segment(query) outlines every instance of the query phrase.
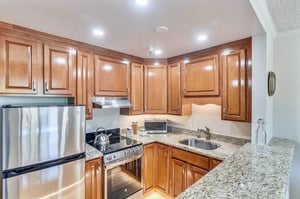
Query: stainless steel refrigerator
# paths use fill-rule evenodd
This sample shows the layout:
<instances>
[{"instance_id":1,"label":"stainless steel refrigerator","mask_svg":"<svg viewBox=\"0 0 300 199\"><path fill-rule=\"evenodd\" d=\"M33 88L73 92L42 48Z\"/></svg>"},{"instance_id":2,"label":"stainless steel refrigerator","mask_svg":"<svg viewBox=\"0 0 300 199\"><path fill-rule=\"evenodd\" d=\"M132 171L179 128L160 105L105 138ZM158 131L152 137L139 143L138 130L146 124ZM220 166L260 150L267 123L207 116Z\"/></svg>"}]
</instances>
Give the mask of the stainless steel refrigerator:
<instances>
[{"instance_id":1,"label":"stainless steel refrigerator","mask_svg":"<svg viewBox=\"0 0 300 199\"><path fill-rule=\"evenodd\" d=\"M47 106L2 106L1 111L1 165L2 169L1 176L1 190L3 199L32 199L39 198L48 199L52 198L69 199L81 199L85 198L85 110L84 106L76 106L72 105L68 106L51 105Z\"/></svg>"}]
</instances>

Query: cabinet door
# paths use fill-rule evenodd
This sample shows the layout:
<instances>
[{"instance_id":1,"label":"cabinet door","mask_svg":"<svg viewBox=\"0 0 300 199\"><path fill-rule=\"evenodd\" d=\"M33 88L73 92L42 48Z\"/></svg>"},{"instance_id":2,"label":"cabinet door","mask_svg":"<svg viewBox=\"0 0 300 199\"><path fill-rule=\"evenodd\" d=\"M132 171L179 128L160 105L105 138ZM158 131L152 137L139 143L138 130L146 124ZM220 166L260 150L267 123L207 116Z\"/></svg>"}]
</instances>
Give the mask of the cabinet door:
<instances>
[{"instance_id":1,"label":"cabinet door","mask_svg":"<svg viewBox=\"0 0 300 199\"><path fill-rule=\"evenodd\" d=\"M167 67L164 65L154 66L156 65L146 65L144 74L145 86L144 93L145 91L145 100L144 98L145 106L144 113L166 113L167 111Z\"/></svg>"},{"instance_id":2,"label":"cabinet door","mask_svg":"<svg viewBox=\"0 0 300 199\"><path fill-rule=\"evenodd\" d=\"M92 119L92 98L91 100L93 93L93 72L92 57L91 53L83 51L78 51L77 60L77 87L76 100L76 104L84 104L86 107L86 119Z\"/></svg>"},{"instance_id":3,"label":"cabinet door","mask_svg":"<svg viewBox=\"0 0 300 199\"><path fill-rule=\"evenodd\" d=\"M127 62L122 62L121 60L105 58L106 57L95 56L95 95L100 96L121 96L128 97L129 79L129 66Z\"/></svg>"},{"instance_id":4,"label":"cabinet door","mask_svg":"<svg viewBox=\"0 0 300 199\"><path fill-rule=\"evenodd\" d=\"M76 84L76 51L70 47L66 45L53 43L49 44L45 44L44 47L44 94L57 95L61 95L74 96L75 92Z\"/></svg>"},{"instance_id":5,"label":"cabinet door","mask_svg":"<svg viewBox=\"0 0 300 199\"><path fill-rule=\"evenodd\" d=\"M131 66L131 90L130 88L131 94L131 99L130 97L131 105L131 114L143 114L143 73L144 75L143 69L143 65L141 64L132 63Z\"/></svg>"},{"instance_id":6,"label":"cabinet door","mask_svg":"<svg viewBox=\"0 0 300 199\"><path fill-rule=\"evenodd\" d=\"M157 188L167 194L168 194L168 186L169 178L168 180L169 174L169 149L167 145L160 144L156 144L156 158L157 156L156 164L157 162L156 170L155 175L156 173L156 188Z\"/></svg>"},{"instance_id":7,"label":"cabinet door","mask_svg":"<svg viewBox=\"0 0 300 199\"><path fill-rule=\"evenodd\" d=\"M222 108L223 112L222 117L223 120L227 120L246 121L246 64L245 49L241 49L239 50L235 50L231 51L222 57L223 89L222 104Z\"/></svg>"},{"instance_id":8,"label":"cabinet door","mask_svg":"<svg viewBox=\"0 0 300 199\"><path fill-rule=\"evenodd\" d=\"M213 169L221 163L223 161L211 158L211 169Z\"/></svg>"},{"instance_id":9,"label":"cabinet door","mask_svg":"<svg viewBox=\"0 0 300 199\"><path fill-rule=\"evenodd\" d=\"M189 169L188 167L189 172L188 170L187 181L187 187L191 186L193 184L209 172L205 170L193 165L188 165Z\"/></svg>"},{"instance_id":10,"label":"cabinet door","mask_svg":"<svg viewBox=\"0 0 300 199\"><path fill-rule=\"evenodd\" d=\"M149 145L145 145L143 149L144 150L143 163L143 167L142 165L143 171L143 184L144 193L151 190L153 187L154 189L155 181L155 155L154 153L155 149L155 145L153 144L147 144Z\"/></svg>"},{"instance_id":11,"label":"cabinet door","mask_svg":"<svg viewBox=\"0 0 300 199\"><path fill-rule=\"evenodd\" d=\"M186 178L187 166L185 162L172 158L171 159L171 168L170 181L171 179L170 186L170 193L172 197L176 197L178 195L186 189Z\"/></svg>"},{"instance_id":12,"label":"cabinet door","mask_svg":"<svg viewBox=\"0 0 300 199\"><path fill-rule=\"evenodd\" d=\"M93 160L86 162L86 175L85 180L86 186L86 198L89 199L102 199L102 163L101 159L96 159L94 160Z\"/></svg>"},{"instance_id":13,"label":"cabinet door","mask_svg":"<svg viewBox=\"0 0 300 199\"><path fill-rule=\"evenodd\" d=\"M175 64L170 64L168 67L168 114L180 114L181 110L181 100L180 77L180 63L173 63Z\"/></svg>"},{"instance_id":14,"label":"cabinet door","mask_svg":"<svg viewBox=\"0 0 300 199\"><path fill-rule=\"evenodd\" d=\"M10 94L38 94L38 88L39 79L42 78L42 52L41 45L36 42L30 40L24 39L5 36L0 36L0 92Z\"/></svg>"},{"instance_id":15,"label":"cabinet door","mask_svg":"<svg viewBox=\"0 0 300 199\"><path fill-rule=\"evenodd\" d=\"M219 95L219 66L218 55L216 54L199 58L190 60L189 63L185 63L182 68L183 74L183 79L182 83L184 96L214 96Z\"/></svg>"}]
</instances>

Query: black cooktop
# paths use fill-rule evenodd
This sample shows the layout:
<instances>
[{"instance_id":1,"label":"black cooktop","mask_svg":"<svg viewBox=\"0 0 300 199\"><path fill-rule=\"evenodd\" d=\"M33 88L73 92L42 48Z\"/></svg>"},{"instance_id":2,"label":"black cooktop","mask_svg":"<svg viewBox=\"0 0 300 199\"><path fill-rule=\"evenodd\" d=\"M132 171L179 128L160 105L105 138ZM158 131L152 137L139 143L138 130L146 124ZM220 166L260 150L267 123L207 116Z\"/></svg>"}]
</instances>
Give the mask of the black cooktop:
<instances>
[{"instance_id":1,"label":"black cooktop","mask_svg":"<svg viewBox=\"0 0 300 199\"><path fill-rule=\"evenodd\" d=\"M141 145L142 143L137 141L120 135L120 128L115 128L117 129L109 129L105 131L104 130L102 131L86 133L86 143L87 143L101 151L103 154L107 154L125 149L135 146ZM110 143L110 144L108 147L104 146L98 146L94 145L95 136L99 134L101 133L108 134L106 135L113 134L109 137Z\"/></svg>"}]
</instances>

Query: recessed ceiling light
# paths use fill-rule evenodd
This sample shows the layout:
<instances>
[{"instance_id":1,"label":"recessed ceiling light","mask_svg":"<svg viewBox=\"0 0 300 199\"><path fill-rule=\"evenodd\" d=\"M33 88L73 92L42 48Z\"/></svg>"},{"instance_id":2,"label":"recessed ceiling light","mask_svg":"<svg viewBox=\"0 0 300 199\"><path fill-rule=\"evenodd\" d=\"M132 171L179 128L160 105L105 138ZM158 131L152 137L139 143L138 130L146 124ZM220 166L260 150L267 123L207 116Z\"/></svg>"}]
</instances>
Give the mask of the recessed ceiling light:
<instances>
[{"instance_id":1,"label":"recessed ceiling light","mask_svg":"<svg viewBox=\"0 0 300 199\"><path fill-rule=\"evenodd\" d=\"M146 6L148 4L148 0L136 0L136 4L140 6Z\"/></svg>"},{"instance_id":2,"label":"recessed ceiling light","mask_svg":"<svg viewBox=\"0 0 300 199\"><path fill-rule=\"evenodd\" d=\"M159 62L155 62L154 65L157 66L161 64Z\"/></svg>"},{"instance_id":3,"label":"recessed ceiling light","mask_svg":"<svg viewBox=\"0 0 300 199\"><path fill-rule=\"evenodd\" d=\"M190 62L189 59L186 59L182 61L184 62L182 63L186 64Z\"/></svg>"},{"instance_id":4,"label":"recessed ceiling light","mask_svg":"<svg viewBox=\"0 0 300 199\"><path fill-rule=\"evenodd\" d=\"M129 64L129 61L128 60L124 60L120 62L124 64Z\"/></svg>"},{"instance_id":5,"label":"recessed ceiling light","mask_svg":"<svg viewBox=\"0 0 300 199\"><path fill-rule=\"evenodd\" d=\"M154 51L155 55L161 55L162 54L162 50L158 49L157 49Z\"/></svg>"},{"instance_id":6,"label":"recessed ceiling light","mask_svg":"<svg viewBox=\"0 0 300 199\"><path fill-rule=\"evenodd\" d=\"M168 31L168 27L164 26L157 26L155 30L157 33L164 33Z\"/></svg>"},{"instance_id":7,"label":"recessed ceiling light","mask_svg":"<svg viewBox=\"0 0 300 199\"><path fill-rule=\"evenodd\" d=\"M207 39L207 35L201 34L203 35L199 35L197 38L198 41L205 41Z\"/></svg>"},{"instance_id":8,"label":"recessed ceiling light","mask_svg":"<svg viewBox=\"0 0 300 199\"><path fill-rule=\"evenodd\" d=\"M103 36L104 35L104 31L99 29L94 29L93 34L97 36Z\"/></svg>"}]
</instances>

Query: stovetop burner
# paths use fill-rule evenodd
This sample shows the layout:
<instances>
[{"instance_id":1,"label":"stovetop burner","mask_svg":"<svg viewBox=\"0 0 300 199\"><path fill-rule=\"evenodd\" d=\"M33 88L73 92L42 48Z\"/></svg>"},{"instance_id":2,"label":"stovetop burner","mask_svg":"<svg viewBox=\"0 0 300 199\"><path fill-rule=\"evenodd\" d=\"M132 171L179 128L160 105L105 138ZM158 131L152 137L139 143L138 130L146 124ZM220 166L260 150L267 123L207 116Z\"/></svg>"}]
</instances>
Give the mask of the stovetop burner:
<instances>
[{"instance_id":1,"label":"stovetop burner","mask_svg":"<svg viewBox=\"0 0 300 199\"><path fill-rule=\"evenodd\" d=\"M104 154L107 154L122 150L136 146L141 145L142 143L137 141L120 135L120 129L118 128L116 129L110 129L106 131L93 132L89 133L86 134L86 143L90 144L91 145L100 151ZM110 145L108 146L98 146L94 145L95 136L101 133L107 134L113 134L109 137L110 143Z\"/></svg>"}]
</instances>

